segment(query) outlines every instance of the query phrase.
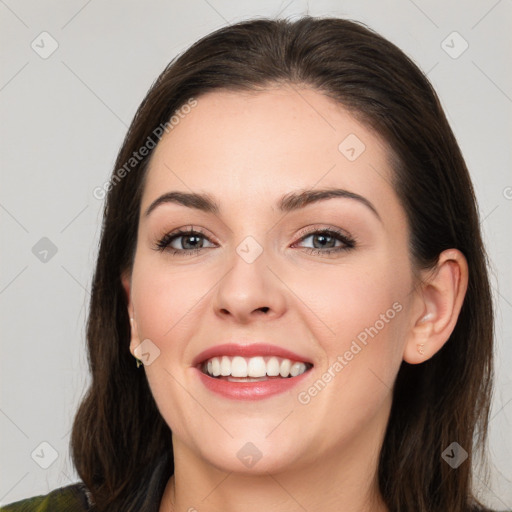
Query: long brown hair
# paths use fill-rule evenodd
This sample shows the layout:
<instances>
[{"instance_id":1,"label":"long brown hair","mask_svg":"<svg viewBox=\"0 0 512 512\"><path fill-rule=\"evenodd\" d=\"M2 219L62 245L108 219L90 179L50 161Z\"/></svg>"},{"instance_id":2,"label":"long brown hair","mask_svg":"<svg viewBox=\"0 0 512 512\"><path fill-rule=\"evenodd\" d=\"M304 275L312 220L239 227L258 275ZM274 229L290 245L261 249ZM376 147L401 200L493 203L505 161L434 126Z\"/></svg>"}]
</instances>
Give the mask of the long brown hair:
<instances>
[{"instance_id":1,"label":"long brown hair","mask_svg":"<svg viewBox=\"0 0 512 512\"><path fill-rule=\"evenodd\" d=\"M391 512L464 512L481 508L472 491L472 461L478 453L484 461L492 381L493 314L485 251L482 243L474 191L464 159L436 95L425 75L400 49L360 23L341 19L304 17L295 21L258 19L227 26L203 38L168 65L150 89L135 115L118 155L106 199L99 253L93 281L87 328L88 358L93 380L76 414L71 437L72 458L79 475L91 492L98 511L141 511L150 473L165 452L171 453L165 470L168 477L174 472L171 432L158 411L143 371L138 371L129 350L130 334L126 297L121 282L121 273L131 268L136 246L139 209L144 180L151 151L128 169L125 164L188 100L214 90L257 90L284 83L309 87L333 98L388 141L394 170L394 186L408 216L411 258L416 270L434 267L442 250L456 247L465 255L469 268L469 283L462 309L450 339L436 355L419 366L402 363L395 384L392 408L380 457L378 472L380 491ZM442 458L443 451L455 441L468 453L468 459L455 470Z\"/></svg>"}]
</instances>

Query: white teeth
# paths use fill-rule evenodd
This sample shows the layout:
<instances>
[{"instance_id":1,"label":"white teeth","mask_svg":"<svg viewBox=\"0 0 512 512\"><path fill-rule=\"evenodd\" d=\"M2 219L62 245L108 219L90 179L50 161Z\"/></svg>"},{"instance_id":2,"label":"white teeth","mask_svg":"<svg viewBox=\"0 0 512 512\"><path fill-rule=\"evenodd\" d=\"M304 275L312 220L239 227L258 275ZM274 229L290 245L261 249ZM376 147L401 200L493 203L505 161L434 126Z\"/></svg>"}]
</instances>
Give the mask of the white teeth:
<instances>
[{"instance_id":1,"label":"white teeth","mask_svg":"<svg viewBox=\"0 0 512 512\"><path fill-rule=\"evenodd\" d=\"M261 357L254 357L249 359L247 366L247 377L265 377L267 370L265 360Z\"/></svg>"},{"instance_id":2,"label":"white teeth","mask_svg":"<svg viewBox=\"0 0 512 512\"><path fill-rule=\"evenodd\" d=\"M210 359L210 361L208 361L208 373L217 377L220 375L220 365L219 360L215 357L214 359ZM210 369L210 363L212 364Z\"/></svg>"},{"instance_id":3,"label":"white teeth","mask_svg":"<svg viewBox=\"0 0 512 512\"><path fill-rule=\"evenodd\" d=\"M247 363L244 358L239 356L235 356L231 363L231 377L247 377Z\"/></svg>"},{"instance_id":4,"label":"white teeth","mask_svg":"<svg viewBox=\"0 0 512 512\"><path fill-rule=\"evenodd\" d=\"M305 364L301 362L296 362L291 366L290 373L292 377L294 377L299 375L300 374L304 373L304 372L306 368Z\"/></svg>"},{"instance_id":5,"label":"white teeth","mask_svg":"<svg viewBox=\"0 0 512 512\"><path fill-rule=\"evenodd\" d=\"M291 367L292 364L290 360L286 359L281 360L280 369L280 373L281 377L286 377L289 375Z\"/></svg>"},{"instance_id":6,"label":"white teeth","mask_svg":"<svg viewBox=\"0 0 512 512\"><path fill-rule=\"evenodd\" d=\"M220 365L220 375L224 376L228 376L231 375L231 363L230 359L226 356L223 356ZM216 359L218 358L213 358Z\"/></svg>"},{"instance_id":7,"label":"white teeth","mask_svg":"<svg viewBox=\"0 0 512 512\"><path fill-rule=\"evenodd\" d=\"M247 378L247 382L252 382L252 379L261 379L267 376L272 377L280 376L284 378L291 377L295 377L305 372L308 367L305 362L294 362L286 358L255 356L257 357L246 358L239 356L223 356L221 357L213 357L203 364L202 368L204 372L211 376L218 377L220 376L238 378Z\"/></svg>"},{"instance_id":8,"label":"white teeth","mask_svg":"<svg viewBox=\"0 0 512 512\"><path fill-rule=\"evenodd\" d=\"M267 368L266 372L268 376L279 376L280 366L279 360L275 357L271 357L267 363Z\"/></svg>"}]
</instances>

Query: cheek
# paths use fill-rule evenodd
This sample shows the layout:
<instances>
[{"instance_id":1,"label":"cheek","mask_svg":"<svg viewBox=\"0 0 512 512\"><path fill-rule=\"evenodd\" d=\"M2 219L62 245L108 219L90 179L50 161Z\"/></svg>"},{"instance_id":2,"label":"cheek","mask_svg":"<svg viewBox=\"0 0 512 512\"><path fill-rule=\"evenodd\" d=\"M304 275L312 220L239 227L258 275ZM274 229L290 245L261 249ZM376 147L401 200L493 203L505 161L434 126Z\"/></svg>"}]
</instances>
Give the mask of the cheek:
<instances>
[{"instance_id":1,"label":"cheek","mask_svg":"<svg viewBox=\"0 0 512 512\"><path fill-rule=\"evenodd\" d=\"M311 311L307 313L303 306L304 314L308 314L314 337L321 346L326 357L322 362L322 369L327 370L339 356L344 357L344 374L351 374L359 367L369 375L368 368L373 368L386 382L391 383L400 364L404 333L406 303L410 282L406 272L396 272L396 259L382 258L379 260L359 261L357 265L336 268L327 268L322 272L317 272L314 280L305 273L301 278L301 282L295 279L296 286L294 290ZM402 268L408 268L404 260ZM347 380L350 386L355 382ZM389 261L395 262L392 266Z\"/></svg>"},{"instance_id":2,"label":"cheek","mask_svg":"<svg viewBox=\"0 0 512 512\"><path fill-rule=\"evenodd\" d=\"M203 305L201 299L216 281L213 277L209 279L199 266L194 270L182 268L172 269L163 256L157 259L142 256L136 262L132 273L133 298L134 308L136 312L139 338L141 342L148 338L157 348L159 355L152 363L144 368L151 391L160 413L172 430L183 438L187 437L187 422L181 419L190 416L190 402L188 394L184 390L183 386L187 387L183 362L188 341L193 338L197 327L197 319ZM200 417L202 412L197 409L196 414Z\"/></svg>"},{"instance_id":3,"label":"cheek","mask_svg":"<svg viewBox=\"0 0 512 512\"><path fill-rule=\"evenodd\" d=\"M180 267L173 268L165 262L165 257L161 256L161 261L154 261L144 262L143 256L134 267L133 276L133 287L135 291L133 301L138 321L139 335L141 339L148 338L158 346L164 356L171 355L175 358L181 356L184 347L179 343L173 343L173 340L189 339L192 334L192 330L197 313L202 307L202 299L208 292L216 281L214 276L209 277L199 266L186 268Z\"/></svg>"},{"instance_id":4,"label":"cheek","mask_svg":"<svg viewBox=\"0 0 512 512\"><path fill-rule=\"evenodd\" d=\"M375 265L359 272L348 268L337 273L330 270L325 280L320 273L313 287L311 277L305 277L301 287L304 294L309 293L304 300L323 322L319 321L309 313L314 338L325 354L318 368L317 379L298 391L297 399L310 413L325 420L321 427L335 438L341 436L343 441L367 425L374 416L386 410L385 404L390 404L393 383L401 363L402 344L406 315L407 279L402 279L383 265Z\"/></svg>"}]
</instances>

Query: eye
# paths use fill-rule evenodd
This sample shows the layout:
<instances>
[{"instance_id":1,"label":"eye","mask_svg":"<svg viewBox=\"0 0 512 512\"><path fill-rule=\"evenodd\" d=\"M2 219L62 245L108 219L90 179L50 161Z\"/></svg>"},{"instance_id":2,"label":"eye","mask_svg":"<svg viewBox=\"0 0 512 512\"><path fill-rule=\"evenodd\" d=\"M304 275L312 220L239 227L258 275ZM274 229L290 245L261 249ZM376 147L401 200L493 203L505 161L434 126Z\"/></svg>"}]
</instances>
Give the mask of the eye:
<instances>
[{"instance_id":1,"label":"eye","mask_svg":"<svg viewBox=\"0 0 512 512\"><path fill-rule=\"evenodd\" d=\"M210 248L215 246L207 236L199 229L195 229L192 225L189 229L181 229L164 235L155 245L155 249L162 252L168 251L173 255L177 255L182 256L196 254L203 249ZM346 233L340 230L332 228L328 228L321 229L310 228L294 245L309 239L313 242L313 247L304 247L307 253L326 255L349 250L355 247L356 243L354 239ZM205 247L204 242L205 240L212 245Z\"/></svg>"},{"instance_id":2,"label":"eye","mask_svg":"<svg viewBox=\"0 0 512 512\"><path fill-rule=\"evenodd\" d=\"M327 229L323 229L313 228L313 230L310 229L306 235L302 236L298 242L303 242L311 238L314 247L307 247L305 248L308 253L326 255L324 254L338 253L342 251L346 251L354 248L356 244L354 239L346 233L340 230L331 228Z\"/></svg>"},{"instance_id":3,"label":"eye","mask_svg":"<svg viewBox=\"0 0 512 512\"><path fill-rule=\"evenodd\" d=\"M198 229L194 229L193 226L188 229L181 229L177 231L166 234L156 243L155 249L162 251L169 251L174 255L188 255L196 253L207 247L204 247L204 239L211 243L208 237Z\"/></svg>"}]
</instances>

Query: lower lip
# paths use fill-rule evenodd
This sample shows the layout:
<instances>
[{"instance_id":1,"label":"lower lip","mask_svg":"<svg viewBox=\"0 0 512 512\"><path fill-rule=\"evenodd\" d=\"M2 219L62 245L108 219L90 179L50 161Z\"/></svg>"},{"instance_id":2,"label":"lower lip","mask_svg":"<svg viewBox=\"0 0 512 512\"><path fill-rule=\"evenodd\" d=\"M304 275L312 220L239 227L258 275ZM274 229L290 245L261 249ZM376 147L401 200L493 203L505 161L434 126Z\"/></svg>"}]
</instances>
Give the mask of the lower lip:
<instances>
[{"instance_id":1,"label":"lower lip","mask_svg":"<svg viewBox=\"0 0 512 512\"><path fill-rule=\"evenodd\" d=\"M237 400L257 400L262 399L285 392L302 382L310 370L309 370L298 376L286 378L270 379L265 381L251 382L231 382L224 380L211 377L205 374L200 370L195 368L203 384L210 390L224 397Z\"/></svg>"}]
</instances>

